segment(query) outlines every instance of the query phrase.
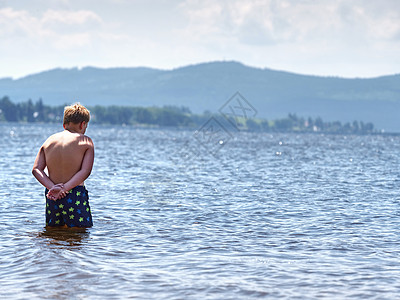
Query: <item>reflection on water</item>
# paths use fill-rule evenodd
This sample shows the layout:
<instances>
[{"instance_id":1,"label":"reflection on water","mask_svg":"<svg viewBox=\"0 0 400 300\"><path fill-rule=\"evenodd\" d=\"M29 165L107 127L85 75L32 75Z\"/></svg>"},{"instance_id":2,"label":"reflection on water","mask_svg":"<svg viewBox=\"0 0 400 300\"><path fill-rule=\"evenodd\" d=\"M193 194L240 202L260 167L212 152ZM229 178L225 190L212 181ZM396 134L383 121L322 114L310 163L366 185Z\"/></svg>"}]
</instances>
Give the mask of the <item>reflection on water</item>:
<instances>
[{"instance_id":1,"label":"reflection on water","mask_svg":"<svg viewBox=\"0 0 400 300\"><path fill-rule=\"evenodd\" d=\"M67 246L76 247L80 246L89 238L89 234L88 229L84 228L77 228L69 229L53 227L45 227L45 229L37 234L37 238L43 239L50 245L63 246Z\"/></svg>"},{"instance_id":2,"label":"reflection on water","mask_svg":"<svg viewBox=\"0 0 400 300\"><path fill-rule=\"evenodd\" d=\"M45 220L44 190L35 180L30 172L37 151L47 136L62 128L58 125L30 125L0 124L0 219L0 297L7 299L48 298L53 299L123 299L128 298L151 299L246 299L267 298L276 299L367 298L397 299L400 288L400 272L398 266L400 251L400 195L400 136L351 136L308 134L257 134L238 132L214 157L193 142L193 131L147 130L130 127L91 126L87 133L94 139L96 156L93 172L87 183L95 227L78 231L43 228ZM175 153L187 153L185 147L192 147L197 154L189 160L187 154L171 158Z\"/></svg>"}]
</instances>

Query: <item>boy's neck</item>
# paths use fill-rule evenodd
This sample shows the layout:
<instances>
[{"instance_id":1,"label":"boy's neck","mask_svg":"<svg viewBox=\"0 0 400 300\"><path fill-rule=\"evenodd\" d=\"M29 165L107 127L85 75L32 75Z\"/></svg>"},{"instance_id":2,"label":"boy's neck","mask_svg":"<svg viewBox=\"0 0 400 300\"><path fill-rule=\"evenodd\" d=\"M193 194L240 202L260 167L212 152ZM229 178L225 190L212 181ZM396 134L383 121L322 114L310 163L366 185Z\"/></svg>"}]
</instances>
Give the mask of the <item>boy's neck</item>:
<instances>
[{"instance_id":1,"label":"boy's neck","mask_svg":"<svg viewBox=\"0 0 400 300\"><path fill-rule=\"evenodd\" d=\"M85 129L83 125L79 123L78 124L72 123L67 123L69 124L64 124L64 129L69 132L74 133L84 134Z\"/></svg>"},{"instance_id":2,"label":"boy's neck","mask_svg":"<svg viewBox=\"0 0 400 300\"><path fill-rule=\"evenodd\" d=\"M73 133L82 133L77 130L75 130L71 128L65 128L65 130L70 132Z\"/></svg>"}]
</instances>

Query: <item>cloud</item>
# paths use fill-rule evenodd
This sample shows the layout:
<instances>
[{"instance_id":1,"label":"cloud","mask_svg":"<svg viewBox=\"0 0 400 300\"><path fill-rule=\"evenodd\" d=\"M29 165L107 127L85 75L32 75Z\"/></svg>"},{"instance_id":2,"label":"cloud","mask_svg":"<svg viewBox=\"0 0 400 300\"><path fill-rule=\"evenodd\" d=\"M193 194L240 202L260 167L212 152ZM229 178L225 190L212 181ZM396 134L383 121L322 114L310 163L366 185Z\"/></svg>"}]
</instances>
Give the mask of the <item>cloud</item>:
<instances>
[{"instance_id":1,"label":"cloud","mask_svg":"<svg viewBox=\"0 0 400 300\"><path fill-rule=\"evenodd\" d=\"M328 1L310 0L223 0L216 1L206 0L185 0L180 4L179 9L186 20L186 25L178 32L186 45L193 45L198 53L204 53L213 59L236 59L253 66L264 66L303 73L320 74L348 74L345 76L370 76L374 74L399 73L394 62L399 61L400 21L400 1L396 0L373 1L365 0L332 0Z\"/></svg>"},{"instance_id":2,"label":"cloud","mask_svg":"<svg viewBox=\"0 0 400 300\"><path fill-rule=\"evenodd\" d=\"M39 29L39 25L36 19L30 15L27 11L17 11L10 8L4 8L0 10L0 37L4 38L8 36L20 36L18 35L27 36L31 35Z\"/></svg>"},{"instance_id":3,"label":"cloud","mask_svg":"<svg viewBox=\"0 0 400 300\"><path fill-rule=\"evenodd\" d=\"M235 38L239 43L254 45L264 45L332 39L342 39L345 43L362 39L384 39L388 40L398 37L400 30L400 2L396 1L378 2L364 0L352 1L339 0L325 1L305 0L301 1L287 0L250 0L246 1L238 0L208 1L185 0L180 6L189 21L186 31L193 33L200 39L214 34L228 38Z\"/></svg>"},{"instance_id":4,"label":"cloud","mask_svg":"<svg viewBox=\"0 0 400 300\"><path fill-rule=\"evenodd\" d=\"M97 65L104 66L142 65L165 68L172 68L190 63L224 59L241 61L246 64L312 74L340 74L367 76L374 74L398 73L400 30L400 0L371 1L367 0L179 0L68 0L6 1L10 7L0 6L0 56L8 58L0 70L6 77L10 74L22 74L55 66Z\"/></svg>"},{"instance_id":5,"label":"cloud","mask_svg":"<svg viewBox=\"0 0 400 300\"><path fill-rule=\"evenodd\" d=\"M98 15L91 11L81 10L74 11L48 10L43 13L40 17L36 17L24 10L15 10L11 8L5 8L0 10L0 38L12 40L10 41L23 39L28 43L34 40L38 43L46 43L47 47L54 47L58 49L64 48L85 46L90 42L91 34L97 32L101 32L102 19Z\"/></svg>"},{"instance_id":6,"label":"cloud","mask_svg":"<svg viewBox=\"0 0 400 300\"><path fill-rule=\"evenodd\" d=\"M40 21L44 26L60 23L70 25L82 25L90 23L102 23L102 19L98 15L91 11L84 10L72 11L48 10L44 14Z\"/></svg>"}]
</instances>

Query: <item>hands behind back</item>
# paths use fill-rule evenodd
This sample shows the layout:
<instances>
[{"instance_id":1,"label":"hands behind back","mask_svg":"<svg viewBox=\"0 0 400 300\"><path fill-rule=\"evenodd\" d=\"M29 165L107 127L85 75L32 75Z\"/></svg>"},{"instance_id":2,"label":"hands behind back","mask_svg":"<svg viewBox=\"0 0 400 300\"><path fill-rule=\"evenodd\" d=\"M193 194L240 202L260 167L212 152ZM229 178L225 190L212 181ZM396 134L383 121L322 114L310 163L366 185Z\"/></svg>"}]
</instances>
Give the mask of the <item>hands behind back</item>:
<instances>
[{"instance_id":1,"label":"hands behind back","mask_svg":"<svg viewBox=\"0 0 400 300\"><path fill-rule=\"evenodd\" d=\"M48 192L46 196L48 199L56 201L66 196L68 192L64 188L64 184L60 183L55 185L48 191Z\"/></svg>"}]
</instances>

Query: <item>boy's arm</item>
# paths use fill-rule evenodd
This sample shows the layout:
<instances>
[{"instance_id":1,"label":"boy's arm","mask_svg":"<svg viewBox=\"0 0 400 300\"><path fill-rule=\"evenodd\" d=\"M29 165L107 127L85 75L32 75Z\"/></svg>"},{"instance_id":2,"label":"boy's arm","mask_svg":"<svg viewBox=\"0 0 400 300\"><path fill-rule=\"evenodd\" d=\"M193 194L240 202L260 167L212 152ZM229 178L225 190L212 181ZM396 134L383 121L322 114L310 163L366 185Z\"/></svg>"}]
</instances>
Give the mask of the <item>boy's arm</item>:
<instances>
[{"instance_id":1,"label":"boy's arm","mask_svg":"<svg viewBox=\"0 0 400 300\"><path fill-rule=\"evenodd\" d=\"M72 189L83 182L88 178L91 173L94 161L94 147L92 142L90 141L88 148L85 152L83 159L81 168L68 182L64 183L63 189L64 191L68 191Z\"/></svg>"},{"instance_id":2,"label":"boy's arm","mask_svg":"<svg viewBox=\"0 0 400 300\"><path fill-rule=\"evenodd\" d=\"M33 166L32 173L35 178L44 186L48 189L50 190L54 185L54 184L44 171L46 167L46 161L43 146L42 146L39 151L37 155Z\"/></svg>"}]
</instances>

